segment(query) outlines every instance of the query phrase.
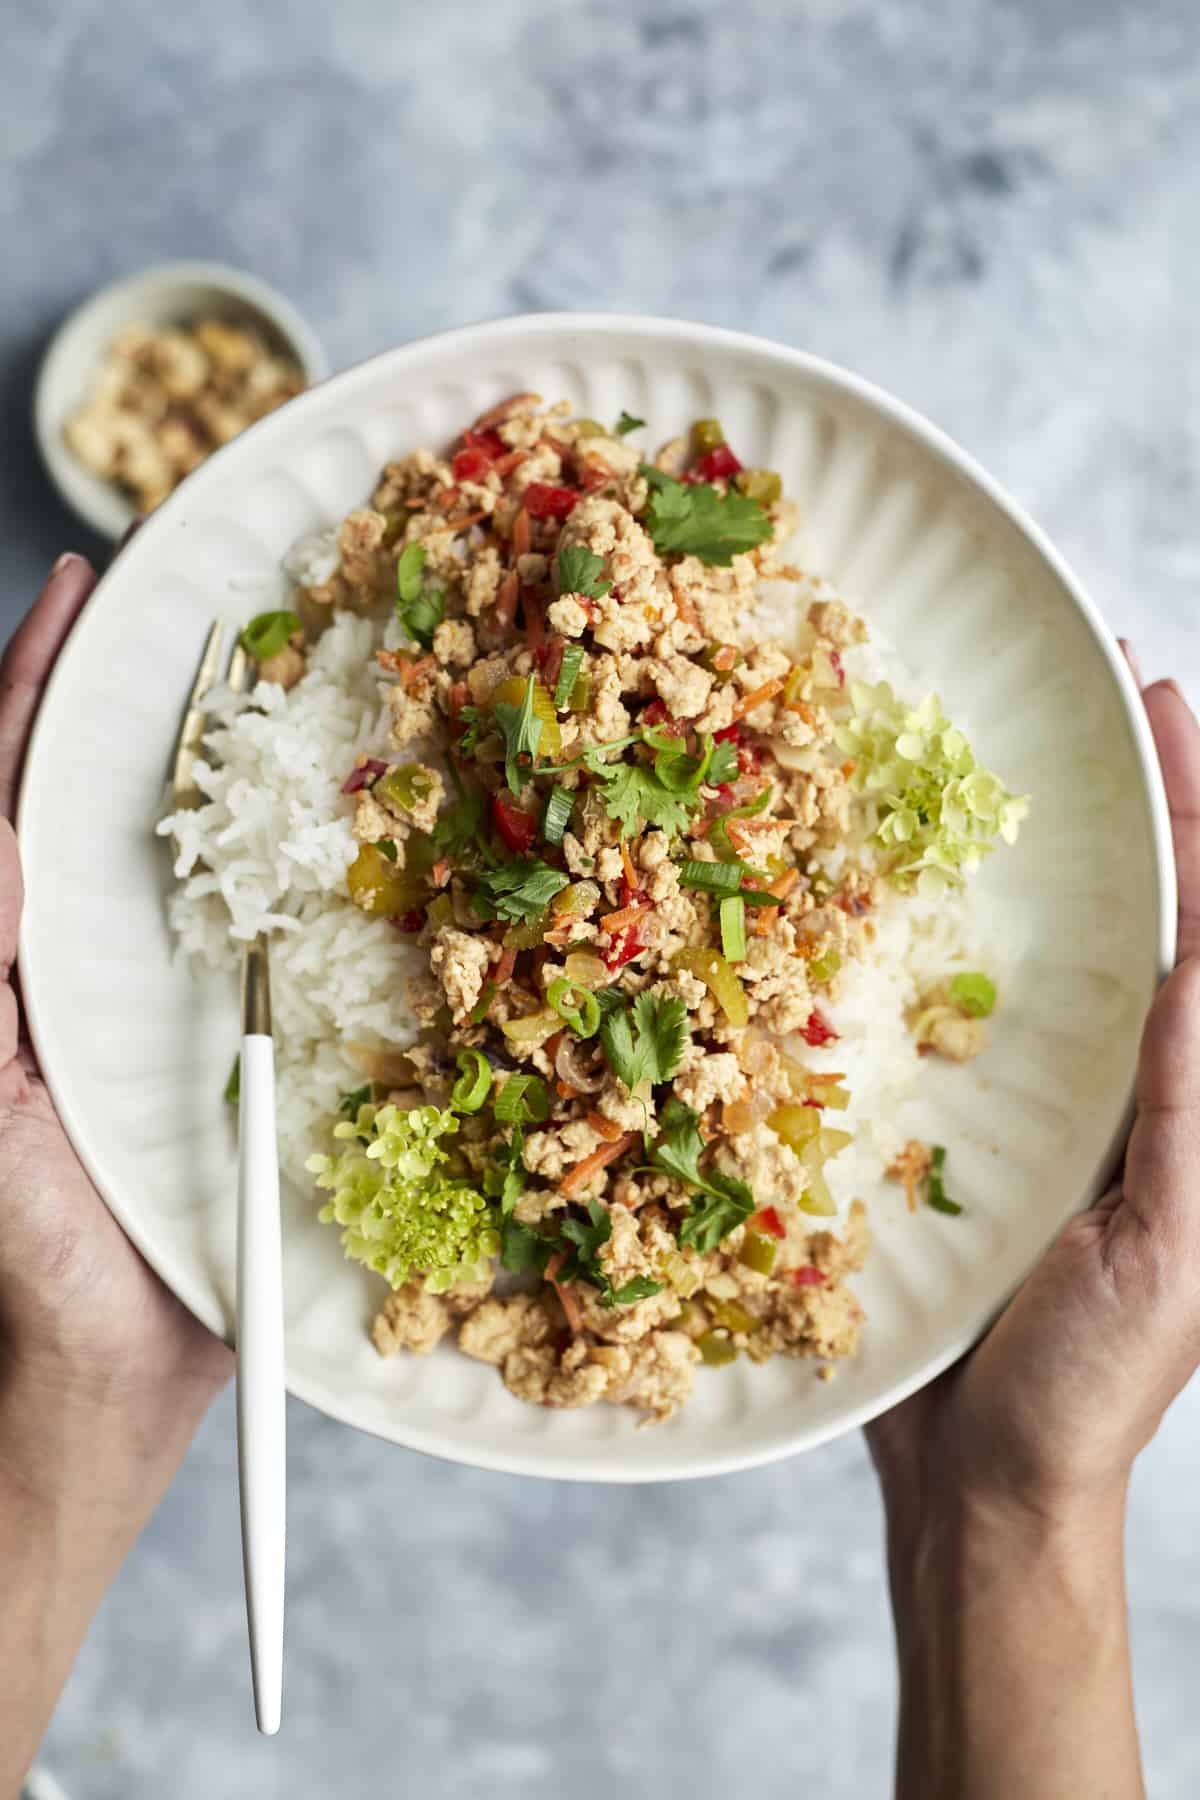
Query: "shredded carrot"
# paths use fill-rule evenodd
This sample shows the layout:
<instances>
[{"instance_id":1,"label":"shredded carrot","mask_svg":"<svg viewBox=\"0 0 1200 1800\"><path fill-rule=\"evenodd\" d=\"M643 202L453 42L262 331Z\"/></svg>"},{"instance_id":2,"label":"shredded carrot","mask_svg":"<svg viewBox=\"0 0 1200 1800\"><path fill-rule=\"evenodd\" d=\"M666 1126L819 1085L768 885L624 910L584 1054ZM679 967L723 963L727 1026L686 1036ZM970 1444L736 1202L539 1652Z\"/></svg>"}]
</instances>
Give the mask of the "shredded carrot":
<instances>
[{"instance_id":1,"label":"shredded carrot","mask_svg":"<svg viewBox=\"0 0 1200 1800\"><path fill-rule=\"evenodd\" d=\"M807 724L811 726L815 724L817 715L812 707L802 699L785 702L785 709L796 714Z\"/></svg>"},{"instance_id":2,"label":"shredded carrot","mask_svg":"<svg viewBox=\"0 0 1200 1800\"><path fill-rule=\"evenodd\" d=\"M499 988L511 978L515 965L517 953L514 948L502 948L500 955L495 963L489 971L489 978Z\"/></svg>"},{"instance_id":3,"label":"shredded carrot","mask_svg":"<svg viewBox=\"0 0 1200 1800\"><path fill-rule=\"evenodd\" d=\"M563 459L571 458L576 452L576 446L570 445L547 430L542 435L540 442L554 450Z\"/></svg>"},{"instance_id":4,"label":"shredded carrot","mask_svg":"<svg viewBox=\"0 0 1200 1800\"><path fill-rule=\"evenodd\" d=\"M637 890L640 885L628 843L623 840L620 846L620 850L625 878L631 890Z\"/></svg>"},{"instance_id":5,"label":"shredded carrot","mask_svg":"<svg viewBox=\"0 0 1200 1800\"><path fill-rule=\"evenodd\" d=\"M732 709L731 722L738 720L773 698L782 691L784 684L781 678L773 678L744 696Z\"/></svg>"},{"instance_id":6,"label":"shredded carrot","mask_svg":"<svg viewBox=\"0 0 1200 1800\"><path fill-rule=\"evenodd\" d=\"M566 1259L565 1253L559 1252L552 1257L546 1267L546 1279L553 1285L567 1320L568 1325L573 1334L578 1334L582 1329L582 1316L577 1299L571 1291L571 1284L561 1284L556 1280L556 1276Z\"/></svg>"},{"instance_id":7,"label":"shredded carrot","mask_svg":"<svg viewBox=\"0 0 1200 1800\"><path fill-rule=\"evenodd\" d=\"M377 663L387 672L397 674L406 688L421 675L436 665L433 656L423 656L414 659L404 652L380 649L375 652Z\"/></svg>"},{"instance_id":8,"label":"shredded carrot","mask_svg":"<svg viewBox=\"0 0 1200 1800\"><path fill-rule=\"evenodd\" d=\"M620 932L637 922L648 911L652 909L647 901L639 901L602 917L598 920L601 928L611 933Z\"/></svg>"},{"instance_id":9,"label":"shredded carrot","mask_svg":"<svg viewBox=\"0 0 1200 1800\"><path fill-rule=\"evenodd\" d=\"M525 618L527 643L530 651L536 655L545 642L544 616L544 606L542 601L532 589L525 587L522 591L522 602Z\"/></svg>"},{"instance_id":10,"label":"shredded carrot","mask_svg":"<svg viewBox=\"0 0 1200 1800\"><path fill-rule=\"evenodd\" d=\"M495 623L498 630L510 629L514 621L520 590L520 584L516 569L508 571L498 587L494 610Z\"/></svg>"},{"instance_id":11,"label":"shredded carrot","mask_svg":"<svg viewBox=\"0 0 1200 1800\"><path fill-rule=\"evenodd\" d=\"M558 1079L555 1084L556 1092L561 1099L572 1100L581 1096L583 1090L578 1089L562 1079Z\"/></svg>"},{"instance_id":12,"label":"shredded carrot","mask_svg":"<svg viewBox=\"0 0 1200 1800\"><path fill-rule=\"evenodd\" d=\"M593 1177L641 1141L641 1133L629 1132L612 1141L601 1145L575 1165L559 1183L559 1192L569 1197L588 1185Z\"/></svg>"},{"instance_id":13,"label":"shredded carrot","mask_svg":"<svg viewBox=\"0 0 1200 1800\"><path fill-rule=\"evenodd\" d=\"M442 858L435 862L431 870L431 874L434 884L439 887L445 886L451 875L453 866L449 859Z\"/></svg>"},{"instance_id":14,"label":"shredded carrot","mask_svg":"<svg viewBox=\"0 0 1200 1800\"><path fill-rule=\"evenodd\" d=\"M530 410L541 404L541 395L527 392L511 396L483 412L475 419L471 428L473 433L480 433L505 421L516 412L523 410Z\"/></svg>"},{"instance_id":15,"label":"shredded carrot","mask_svg":"<svg viewBox=\"0 0 1200 1800\"><path fill-rule=\"evenodd\" d=\"M488 515L482 510L454 516L446 520L446 527L456 533L460 532L484 520Z\"/></svg>"},{"instance_id":16,"label":"shredded carrot","mask_svg":"<svg viewBox=\"0 0 1200 1800\"><path fill-rule=\"evenodd\" d=\"M506 477L528 459L529 453L526 449L514 449L504 456L497 458L491 465L493 471L501 477Z\"/></svg>"},{"instance_id":17,"label":"shredded carrot","mask_svg":"<svg viewBox=\"0 0 1200 1800\"><path fill-rule=\"evenodd\" d=\"M841 773L847 780L853 775L856 769L857 765L854 760L849 760L841 765Z\"/></svg>"},{"instance_id":18,"label":"shredded carrot","mask_svg":"<svg viewBox=\"0 0 1200 1800\"><path fill-rule=\"evenodd\" d=\"M595 1111L590 1111L587 1115L587 1122L597 1134L607 1142L616 1142L623 1134L620 1125Z\"/></svg>"},{"instance_id":19,"label":"shredded carrot","mask_svg":"<svg viewBox=\"0 0 1200 1800\"><path fill-rule=\"evenodd\" d=\"M451 684L447 694L447 706L451 719L457 719L463 707L469 701L469 687L465 681L457 681Z\"/></svg>"},{"instance_id":20,"label":"shredded carrot","mask_svg":"<svg viewBox=\"0 0 1200 1800\"><path fill-rule=\"evenodd\" d=\"M740 653L736 645L730 644L722 644L717 650L713 652L710 659L713 670L719 672L729 672L736 666Z\"/></svg>"},{"instance_id":21,"label":"shredded carrot","mask_svg":"<svg viewBox=\"0 0 1200 1800\"><path fill-rule=\"evenodd\" d=\"M512 552L515 559L526 554L531 550L532 536L532 527L528 512L522 507L518 512L514 520L512 532Z\"/></svg>"},{"instance_id":22,"label":"shredded carrot","mask_svg":"<svg viewBox=\"0 0 1200 1800\"><path fill-rule=\"evenodd\" d=\"M451 486L441 490L434 500L435 508L444 513L448 513L458 501L459 495L457 486Z\"/></svg>"},{"instance_id":23,"label":"shredded carrot","mask_svg":"<svg viewBox=\"0 0 1200 1800\"><path fill-rule=\"evenodd\" d=\"M677 586L673 591L673 599L678 617L685 623L694 626L698 625L698 618L690 597Z\"/></svg>"}]
</instances>

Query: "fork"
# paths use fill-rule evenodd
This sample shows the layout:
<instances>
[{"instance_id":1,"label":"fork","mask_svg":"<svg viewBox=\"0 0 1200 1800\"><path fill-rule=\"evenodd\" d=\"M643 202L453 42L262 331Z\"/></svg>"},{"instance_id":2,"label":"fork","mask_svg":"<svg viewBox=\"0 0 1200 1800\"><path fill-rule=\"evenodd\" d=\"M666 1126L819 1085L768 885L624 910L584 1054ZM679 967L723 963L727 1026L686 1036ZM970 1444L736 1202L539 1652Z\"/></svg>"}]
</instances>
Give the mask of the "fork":
<instances>
[{"instance_id":1,"label":"fork","mask_svg":"<svg viewBox=\"0 0 1200 1800\"><path fill-rule=\"evenodd\" d=\"M239 1176L237 1258L237 1429L243 1563L253 1692L258 1730L269 1736L278 1730L281 1716L286 1536L286 1459L285 1376L280 1213L273 1037L271 1031L268 943L262 934L244 952L241 992L242 1035L238 1079ZM204 799L193 776L207 724L206 701L221 671L225 626L218 619L210 629L178 735L170 779L173 808L195 807ZM246 692L253 674L252 662L236 640L223 680L236 693Z\"/></svg>"}]
</instances>

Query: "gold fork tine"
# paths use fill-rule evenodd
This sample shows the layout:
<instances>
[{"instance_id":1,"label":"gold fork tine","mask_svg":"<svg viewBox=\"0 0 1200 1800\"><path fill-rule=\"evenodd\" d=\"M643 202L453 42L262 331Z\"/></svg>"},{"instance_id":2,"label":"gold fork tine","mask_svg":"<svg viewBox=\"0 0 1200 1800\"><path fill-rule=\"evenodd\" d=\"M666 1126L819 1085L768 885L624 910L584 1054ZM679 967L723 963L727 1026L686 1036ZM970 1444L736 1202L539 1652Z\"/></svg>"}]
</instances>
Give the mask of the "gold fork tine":
<instances>
[{"instance_id":1,"label":"gold fork tine","mask_svg":"<svg viewBox=\"0 0 1200 1800\"><path fill-rule=\"evenodd\" d=\"M193 766L201 750L207 715L202 702L216 682L220 668L224 628L222 621L216 620L211 627L188 699L177 739L170 780L173 804L177 808L196 804L200 796L193 777Z\"/></svg>"}]
</instances>

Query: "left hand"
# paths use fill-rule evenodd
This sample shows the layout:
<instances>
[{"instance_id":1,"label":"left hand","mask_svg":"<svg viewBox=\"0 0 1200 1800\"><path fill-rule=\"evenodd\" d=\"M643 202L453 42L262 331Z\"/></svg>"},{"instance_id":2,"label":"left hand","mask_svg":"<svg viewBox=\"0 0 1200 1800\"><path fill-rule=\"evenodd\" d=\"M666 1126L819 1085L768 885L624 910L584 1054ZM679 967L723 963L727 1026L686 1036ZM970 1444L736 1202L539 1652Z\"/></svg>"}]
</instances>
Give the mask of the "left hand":
<instances>
[{"instance_id":1,"label":"left hand","mask_svg":"<svg viewBox=\"0 0 1200 1800\"><path fill-rule=\"evenodd\" d=\"M82 1168L59 1120L28 1041L13 970L23 898L18 849L12 819L25 747L49 672L97 578L82 557L63 557L0 662L0 1475L16 1472L30 1493L52 1505L62 1484L84 1474L96 1499L151 1506L173 1471L203 1413L232 1370L232 1355L170 1294L123 1233Z\"/></svg>"}]
</instances>

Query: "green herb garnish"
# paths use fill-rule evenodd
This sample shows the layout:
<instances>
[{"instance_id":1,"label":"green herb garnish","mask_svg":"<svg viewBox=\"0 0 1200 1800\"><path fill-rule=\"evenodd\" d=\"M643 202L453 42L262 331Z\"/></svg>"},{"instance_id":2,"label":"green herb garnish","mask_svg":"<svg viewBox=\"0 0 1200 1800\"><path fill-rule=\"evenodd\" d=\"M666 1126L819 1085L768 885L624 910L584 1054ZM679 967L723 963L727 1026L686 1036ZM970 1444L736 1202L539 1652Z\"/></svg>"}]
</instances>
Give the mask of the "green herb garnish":
<instances>
[{"instance_id":1,"label":"green herb garnish","mask_svg":"<svg viewBox=\"0 0 1200 1800\"><path fill-rule=\"evenodd\" d=\"M638 429L642 428L647 424L645 420L632 415L626 410L622 409L614 429L614 435L623 437Z\"/></svg>"},{"instance_id":2,"label":"green herb garnish","mask_svg":"<svg viewBox=\"0 0 1200 1800\"><path fill-rule=\"evenodd\" d=\"M587 599L600 599L612 589L612 580L603 577L604 559L585 545L573 544L559 551L557 558L557 582L559 594L576 594Z\"/></svg>"},{"instance_id":3,"label":"green herb garnish","mask_svg":"<svg viewBox=\"0 0 1200 1800\"><path fill-rule=\"evenodd\" d=\"M708 565L729 566L734 556L757 546L773 536L772 520L758 502L734 490L723 496L707 483L687 485L646 464L639 470L652 489L646 516L646 526L659 554L692 554Z\"/></svg>"},{"instance_id":4,"label":"green herb garnish","mask_svg":"<svg viewBox=\"0 0 1200 1800\"><path fill-rule=\"evenodd\" d=\"M396 566L397 588L395 605L396 615L409 637L427 651L431 648L435 630L445 617L445 598L442 590L425 587L424 570L427 553L422 544L410 543L403 549Z\"/></svg>"},{"instance_id":5,"label":"green herb garnish","mask_svg":"<svg viewBox=\"0 0 1200 1800\"><path fill-rule=\"evenodd\" d=\"M944 1189L944 1170L946 1151L942 1145L933 1148L927 1188L927 1201L930 1207L940 1212L954 1216L960 1216L964 1210L962 1206L948 1197Z\"/></svg>"},{"instance_id":6,"label":"green herb garnish","mask_svg":"<svg viewBox=\"0 0 1200 1800\"><path fill-rule=\"evenodd\" d=\"M300 620L293 611L281 610L262 613L253 618L243 629L240 635L241 645L251 657L260 662L271 658L284 648L293 634L300 630Z\"/></svg>"},{"instance_id":7,"label":"green herb garnish","mask_svg":"<svg viewBox=\"0 0 1200 1800\"><path fill-rule=\"evenodd\" d=\"M718 1170L701 1171L700 1160L706 1147L699 1130L698 1114L679 1100L671 1098L660 1117L660 1133L651 1156L652 1164L698 1194L678 1234L680 1244L704 1253L715 1249L721 1240L755 1210L755 1201L747 1184Z\"/></svg>"},{"instance_id":8,"label":"green herb garnish","mask_svg":"<svg viewBox=\"0 0 1200 1800\"><path fill-rule=\"evenodd\" d=\"M229 1105L236 1106L240 1101L240 1052L234 1059L223 1093L224 1102Z\"/></svg>"},{"instance_id":9,"label":"green herb garnish","mask_svg":"<svg viewBox=\"0 0 1200 1800\"><path fill-rule=\"evenodd\" d=\"M543 722L534 711L535 679L531 674L527 681L524 696L519 705L500 701L493 706L493 715L505 742L505 772L507 785L512 793L519 795L528 776L519 759L526 755L532 766L541 739Z\"/></svg>"},{"instance_id":10,"label":"green herb garnish","mask_svg":"<svg viewBox=\"0 0 1200 1800\"><path fill-rule=\"evenodd\" d=\"M678 1069L688 1038L685 1001L675 996L662 996L644 992L636 997L630 1006L621 1006L608 1011L600 1023L600 1040L605 1058L612 1070L631 1092L646 1080L654 1085L670 1080Z\"/></svg>"},{"instance_id":11,"label":"green herb garnish","mask_svg":"<svg viewBox=\"0 0 1200 1800\"><path fill-rule=\"evenodd\" d=\"M553 897L569 884L569 875L534 857L522 856L484 872L474 898L475 910L485 918L497 917L511 923L532 922L542 916Z\"/></svg>"}]
</instances>

